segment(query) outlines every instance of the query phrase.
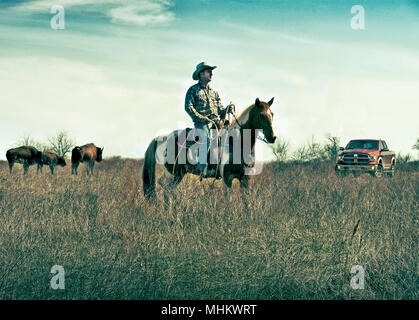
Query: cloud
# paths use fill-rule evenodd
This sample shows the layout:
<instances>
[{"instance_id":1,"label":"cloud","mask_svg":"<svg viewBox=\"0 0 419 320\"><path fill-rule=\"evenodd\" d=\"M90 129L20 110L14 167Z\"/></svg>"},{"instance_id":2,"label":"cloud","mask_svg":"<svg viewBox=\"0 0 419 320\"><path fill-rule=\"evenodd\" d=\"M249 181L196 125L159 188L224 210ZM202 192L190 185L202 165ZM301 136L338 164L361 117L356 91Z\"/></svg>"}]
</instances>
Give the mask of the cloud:
<instances>
[{"instance_id":1,"label":"cloud","mask_svg":"<svg viewBox=\"0 0 419 320\"><path fill-rule=\"evenodd\" d=\"M171 5L168 1L164 1L152 2L145 1L137 4L122 6L109 10L108 15L112 17L112 21L115 22L130 23L142 26L146 25L167 24L175 19L175 14L171 12L167 9Z\"/></svg>"},{"instance_id":2,"label":"cloud","mask_svg":"<svg viewBox=\"0 0 419 320\"><path fill-rule=\"evenodd\" d=\"M226 28L237 30L247 35L251 35L255 37L262 37L266 38L271 37L280 40L284 40L291 43L301 44L308 45L324 45L331 44L326 41L305 37L293 35L284 32L280 32L277 30L271 30L258 27L235 23L230 22L223 19L220 19L218 23Z\"/></svg>"},{"instance_id":3,"label":"cloud","mask_svg":"<svg viewBox=\"0 0 419 320\"><path fill-rule=\"evenodd\" d=\"M88 11L93 12L99 12L109 17L113 23L131 24L140 26L151 25L165 25L175 20L175 14L169 10L174 4L168 0L101 0L100 2L96 0L40 0L19 4L9 9L20 14L25 14L29 15L44 12L49 12L54 5L62 5L67 10L79 10L84 12Z\"/></svg>"}]
</instances>

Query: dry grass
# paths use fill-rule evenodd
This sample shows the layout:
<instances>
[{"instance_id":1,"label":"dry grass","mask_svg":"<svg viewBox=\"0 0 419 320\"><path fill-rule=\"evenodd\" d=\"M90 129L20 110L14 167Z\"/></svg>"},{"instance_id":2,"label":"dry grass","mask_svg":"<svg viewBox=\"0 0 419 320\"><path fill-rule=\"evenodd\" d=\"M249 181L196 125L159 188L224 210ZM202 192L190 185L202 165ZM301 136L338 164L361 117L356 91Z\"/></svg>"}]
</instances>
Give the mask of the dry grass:
<instances>
[{"instance_id":1,"label":"dry grass","mask_svg":"<svg viewBox=\"0 0 419 320\"><path fill-rule=\"evenodd\" d=\"M87 178L82 164L78 176L71 176L69 167L57 168L55 177L46 170L37 177L35 166L31 167L27 176L23 177L21 166L17 165L11 177L5 162L0 162L0 298L7 299L418 299L417 271L418 249L418 166L399 171L395 178L378 180L366 175L355 178L351 176L339 180L334 174L332 164L288 165L268 164L248 192L233 191L231 201L225 200L220 181L213 183L211 179L200 184L195 177L186 177L170 199L152 204L146 202L141 192L141 160L112 158L96 166L96 176ZM366 271L365 290L354 290L350 288L351 265L361 264ZM66 290L50 289L51 267L57 264L65 267ZM359 219L359 225L353 237L354 227Z\"/></svg>"}]
</instances>

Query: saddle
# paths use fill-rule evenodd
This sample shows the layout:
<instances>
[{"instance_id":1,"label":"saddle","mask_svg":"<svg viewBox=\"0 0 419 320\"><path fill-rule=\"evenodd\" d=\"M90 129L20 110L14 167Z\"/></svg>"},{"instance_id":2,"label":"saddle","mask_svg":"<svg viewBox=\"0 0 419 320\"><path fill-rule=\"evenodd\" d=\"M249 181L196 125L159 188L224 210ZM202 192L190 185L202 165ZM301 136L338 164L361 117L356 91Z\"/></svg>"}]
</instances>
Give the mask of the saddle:
<instances>
[{"instance_id":1,"label":"saddle","mask_svg":"<svg viewBox=\"0 0 419 320\"><path fill-rule=\"evenodd\" d=\"M189 148L200 140L197 136L194 141L190 140L191 141L186 140L190 132L190 131L194 129L189 127L178 132L178 138L177 142L180 149L184 147ZM217 129L220 130L223 128L228 128L229 124L229 120L225 120L223 125L221 125L221 121L217 121L216 123L217 125ZM218 141L220 144L220 138L222 137L218 137Z\"/></svg>"},{"instance_id":2,"label":"saddle","mask_svg":"<svg viewBox=\"0 0 419 320\"><path fill-rule=\"evenodd\" d=\"M195 141L191 140L188 140L187 138L193 128L188 128L178 131L177 138L178 149L184 148L188 149L194 145L199 141L199 136L195 137ZM217 129L220 130L223 128L228 128L229 124L229 122L226 118L223 123L222 121L216 121ZM212 164L210 160L211 146L207 154L208 168L209 169L215 169L217 168L217 164ZM218 146L222 145L221 144L221 135L217 136L218 142ZM217 171L216 178L220 178L221 177Z\"/></svg>"}]
</instances>

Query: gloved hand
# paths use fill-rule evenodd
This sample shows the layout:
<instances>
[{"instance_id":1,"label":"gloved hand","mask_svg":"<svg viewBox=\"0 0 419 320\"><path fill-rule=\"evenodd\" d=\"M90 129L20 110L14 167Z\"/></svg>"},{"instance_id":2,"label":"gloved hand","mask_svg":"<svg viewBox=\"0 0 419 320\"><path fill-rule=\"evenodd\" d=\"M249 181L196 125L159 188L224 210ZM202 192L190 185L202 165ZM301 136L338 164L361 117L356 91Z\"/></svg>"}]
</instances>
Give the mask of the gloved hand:
<instances>
[{"instance_id":1,"label":"gloved hand","mask_svg":"<svg viewBox=\"0 0 419 320\"><path fill-rule=\"evenodd\" d=\"M233 102L229 102L231 103L226 107L226 113L235 113L235 104Z\"/></svg>"}]
</instances>

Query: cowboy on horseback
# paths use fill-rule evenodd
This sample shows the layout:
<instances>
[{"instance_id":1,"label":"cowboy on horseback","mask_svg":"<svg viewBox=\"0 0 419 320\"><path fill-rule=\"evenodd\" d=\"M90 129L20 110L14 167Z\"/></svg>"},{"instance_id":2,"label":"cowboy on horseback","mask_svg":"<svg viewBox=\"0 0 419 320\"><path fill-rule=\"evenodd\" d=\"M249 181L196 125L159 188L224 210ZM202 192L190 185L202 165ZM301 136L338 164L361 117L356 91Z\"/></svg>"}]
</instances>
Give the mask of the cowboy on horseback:
<instances>
[{"instance_id":1,"label":"cowboy on horseback","mask_svg":"<svg viewBox=\"0 0 419 320\"><path fill-rule=\"evenodd\" d=\"M232 113L234 121L228 126L228 130L223 130L222 123L220 127L223 132L219 133L221 140L221 154L220 161L217 165L216 175L223 179L225 187L231 188L233 179L239 179L241 188L248 188L251 175L260 173L261 166L255 166L255 147L260 131L264 136L263 141L269 144L274 143L276 139L273 126L273 114L271 107L274 97L268 102L260 101L258 97L254 103L245 108L238 117L234 113L234 109L230 111L231 105L224 109L218 99L214 113L209 106L210 111L202 114L197 111L199 106L196 100L200 90L202 90L200 82L189 89L186 101L190 100L186 107L191 106L190 111L197 126L202 126L212 121L209 117L219 114L222 110L226 113ZM142 173L143 191L148 200L156 197L156 163L162 164L167 172L172 176L169 184L164 184L163 174L159 180L159 184L167 186L172 189L178 185L186 174L201 174L194 163L186 161L186 155L196 144L192 144L187 148L186 141L192 142L196 139L189 140L188 128L180 131L176 130L168 135L156 137L150 143L145 153ZM204 87L207 91L202 94L208 94L209 87ZM197 67L196 78L201 70ZM198 150L206 148L203 143ZM172 160L170 154L176 155ZM209 105L210 98L205 102ZM232 138L232 144L229 143L230 137ZM237 154L236 145L240 150Z\"/></svg>"},{"instance_id":2,"label":"cowboy on horseback","mask_svg":"<svg viewBox=\"0 0 419 320\"><path fill-rule=\"evenodd\" d=\"M207 154L210 148L211 132L211 128L217 125L217 119L219 115L221 119L225 119L226 114L232 105L228 105L225 109L222 105L217 91L213 90L208 84L212 79L212 72L217 66L211 66L202 61L197 66L192 76L193 80L199 81L188 89L185 100L185 109L193 121L196 129L200 129L200 133L206 136L201 138L207 143ZM202 177L206 178L215 176L216 173L214 169L208 169L207 155L205 157L205 161L202 161L203 158L200 154L200 160L198 166Z\"/></svg>"}]
</instances>

